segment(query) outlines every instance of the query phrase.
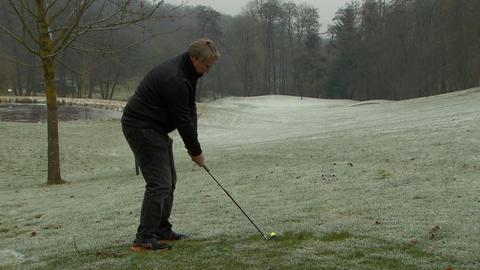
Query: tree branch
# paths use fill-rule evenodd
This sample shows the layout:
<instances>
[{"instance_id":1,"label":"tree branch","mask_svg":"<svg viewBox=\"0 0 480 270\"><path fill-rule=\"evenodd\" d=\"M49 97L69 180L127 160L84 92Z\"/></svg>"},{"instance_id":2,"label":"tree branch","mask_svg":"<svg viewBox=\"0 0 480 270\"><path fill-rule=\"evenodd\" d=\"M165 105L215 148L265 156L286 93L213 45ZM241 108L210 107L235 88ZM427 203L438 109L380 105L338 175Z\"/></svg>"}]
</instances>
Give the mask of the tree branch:
<instances>
[{"instance_id":1,"label":"tree branch","mask_svg":"<svg viewBox=\"0 0 480 270\"><path fill-rule=\"evenodd\" d=\"M9 62L21 65L25 67L38 68L42 67L41 65L37 65L27 64L18 60L2 54L0 54L0 58L5 60Z\"/></svg>"},{"instance_id":2,"label":"tree branch","mask_svg":"<svg viewBox=\"0 0 480 270\"><path fill-rule=\"evenodd\" d=\"M12 1L13 0L8 0L11 6L17 15L23 26L23 28L29 35L35 43L40 44L39 40L35 38L29 26L25 20L25 16L22 15L19 11L17 7ZM32 17L32 18L37 19L37 18L36 14L32 16L33 12L26 7L24 6L23 5L21 0L20 3L22 6L22 10L26 10ZM24 39L23 41L26 43Z\"/></svg>"},{"instance_id":3,"label":"tree branch","mask_svg":"<svg viewBox=\"0 0 480 270\"><path fill-rule=\"evenodd\" d=\"M54 7L52 6L55 6L58 0L52 0L54 1L50 1L50 2L46 8L46 12L49 13L50 9ZM67 5L68 7L68 2Z\"/></svg>"},{"instance_id":4,"label":"tree branch","mask_svg":"<svg viewBox=\"0 0 480 270\"><path fill-rule=\"evenodd\" d=\"M22 11L23 10L27 11L30 15L31 16L32 16L36 21L38 18L37 14L31 11L29 4L29 2L24 2L24 0L20 0L18 1L22 7ZM9 1L11 5L14 5L10 2L12 1Z\"/></svg>"},{"instance_id":5,"label":"tree branch","mask_svg":"<svg viewBox=\"0 0 480 270\"><path fill-rule=\"evenodd\" d=\"M145 42L146 41L151 40L161 35L171 34L180 30L182 28L180 27L179 27L174 30L168 32L164 32L156 34L153 34L136 42L131 43L124 47L114 51L110 51L102 49L89 49L81 48L74 46L69 46L69 48L79 51L87 53L95 53L109 55L117 54L127 50L137 45Z\"/></svg>"},{"instance_id":6,"label":"tree branch","mask_svg":"<svg viewBox=\"0 0 480 270\"><path fill-rule=\"evenodd\" d=\"M40 56L40 54L36 51L28 46L25 40L21 38L14 33L9 30L9 29L2 25L0 25L0 30L1 30L11 37L21 45L26 48L26 50L33 54Z\"/></svg>"},{"instance_id":7,"label":"tree branch","mask_svg":"<svg viewBox=\"0 0 480 270\"><path fill-rule=\"evenodd\" d=\"M78 18L71 26L63 28L57 29L65 31L60 35L62 36L55 41L55 47L53 55L57 55L59 53L64 50L64 48L69 46L77 39L81 36L89 32L110 31L122 29L129 25L131 25L147 19L151 17L159 8L164 2L163 0L150 7L147 13L140 13L140 17L134 17L128 20L124 21L122 17L119 22L108 23L101 25L97 24L107 22L112 18L122 13L123 15L129 4L129 1L125 2L124 5L120 6L116 11L109 15L103 18L94 20L85 26L79 26L79 19L80 17L78 13L76 18ZM82 14L86 11L87 6L83 6L79 13ZM90 5L92 3L86 2Z\"/></svg>"},{"instance_id":8,"label":"tree branch","mask_svg":"<svg viewBox=\"0 0 480 270\"><path fill-rule=\"evenodd\" d=\"M130 16L131 15L136 15L131 18L124 21L124 16L122 16L120 21L118 22L102 24L102 23L107 22L112 18L122 12L123 15L128 14L127 10L128 2L127 2L121 7L119 7L118 12L112 14L100 20L92 22L89 26L91 26L92 31L116 30L123 28L131 24L135 24L136 23L147 19L151 17L160 7L164 2L163 0L153 6L145 13L139 13L131 12Z\"/></svg>"},{"instance_id":9,"label":"tree branch","mask_svg":"<svg viewBox=\"0 0 480 270\"><path fill-rule=\"evenodd\" d=\"M62 49L63 49L68 42L67 42L70 37L75 29L79 26L80 20L82 16L90 6L91 5L93 4L94 0L88 0L81 3L83 4L78 7L78 9L73 10L71 14L72 16L67 19L66 23L64 24L66 25L70 24L71 26L70 27L65 29L61 34L54 42L53 47L54 45L54 51L53 49L54 54L58 54L56 52ZM69 21L72 20L74 21Z\"/></svg>"},{"instance_id":10,"label":"tree branch","mask_svg":"<svg viewBox=\"0 0 480 270\"><path fill-rule=\"evenodd\" d=\"M61 65L65 67L67 69L73 73L77 74L78 75L82 75L82 74L78 72L74 69L59 59L55 58L55 62L57 62Z\"/></svg>"},{"instance_id":11,"label":"tree branch","mask_svg":"<svg viewBox=\"0 0 480 270\"><path fill-rule=\"evenodd\" d=\"M53 25L54 25L59 16L62 15L66 9L70 6L70 2L67 1L64 7L60 9L59 10L58 12L50 16L50 24ZM49 5L46 10L49 12L51 8L55 3L58 0L55 0L53 4ZM50 32L53 33L54 31L53 32L52 28Z\"/></svg>"}]
</instances>

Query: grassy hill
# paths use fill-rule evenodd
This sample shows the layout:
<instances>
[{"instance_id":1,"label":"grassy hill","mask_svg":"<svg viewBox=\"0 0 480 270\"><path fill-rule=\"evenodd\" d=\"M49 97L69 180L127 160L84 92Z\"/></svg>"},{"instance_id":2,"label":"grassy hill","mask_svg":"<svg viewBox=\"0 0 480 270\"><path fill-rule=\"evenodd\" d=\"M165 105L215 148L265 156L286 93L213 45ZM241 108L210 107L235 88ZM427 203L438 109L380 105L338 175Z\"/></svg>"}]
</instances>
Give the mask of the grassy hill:
<instances>
[{"instance_id":1,"label":"grassy hill","mask_svg":"<svg viewBox=\"0 0 480 270\"><path fill-rule=\"evenodd\" d=\"M396 102L379 100L375 101L327 100L281 96L268 96L245 98L228 98L205 104L199 123L200 138L209 168L244 209L265 232L275 231L280 237L275 241L264 241L247 220L204 171L191 164L178 135L173 134L178 180L172 220L174 229L190 235L190 240L178 243L167 253L132 254L128 250L137 226L144 185L143 178L134 175L133 158L123 137L118 120L64 122L60 124L62 173L67 185L46 186L46 124L0 123L0 208L0 268L11 269L449 269L479 269L480 232L478 223L480 214L480 88L436 96Z\"/></svg>"}]
</instances>

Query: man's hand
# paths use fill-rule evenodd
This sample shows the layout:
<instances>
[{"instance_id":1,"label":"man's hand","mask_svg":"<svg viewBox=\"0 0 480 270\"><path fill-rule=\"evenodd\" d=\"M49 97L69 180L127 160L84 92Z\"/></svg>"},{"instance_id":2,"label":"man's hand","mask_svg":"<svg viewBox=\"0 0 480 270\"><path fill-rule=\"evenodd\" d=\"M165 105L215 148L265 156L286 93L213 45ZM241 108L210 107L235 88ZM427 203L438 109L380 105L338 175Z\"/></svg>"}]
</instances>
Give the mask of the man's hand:
<instances>
[{"instance_id":1,"label":"man's hand","mask_svg":"<svg viewBox=\"0 0 480 270\"><path fill-rule=\"evenodd\" d=\"M203 166L204 164L204 158L203 154L201 154L197 156L191 156L191 160L195 162L198 166Z\"/></svg>"}]
</instances>

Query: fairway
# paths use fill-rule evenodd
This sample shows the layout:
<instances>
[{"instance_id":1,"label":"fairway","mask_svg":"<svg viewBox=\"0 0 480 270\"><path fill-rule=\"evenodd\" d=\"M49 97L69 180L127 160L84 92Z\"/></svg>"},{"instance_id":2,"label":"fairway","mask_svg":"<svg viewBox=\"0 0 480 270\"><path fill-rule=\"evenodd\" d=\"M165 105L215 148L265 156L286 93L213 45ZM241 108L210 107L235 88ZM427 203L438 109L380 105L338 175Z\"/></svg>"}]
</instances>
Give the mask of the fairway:
<instances>
[{"instance_id":1,"label":"fairway","mask_svg":"<svg viewBox=\"0 0 480 270\"><path fill-rule=\"evenodd\" d=\"M329 100L286 96L232 97L200 104L199 135L208 168L266 234L275 231L278 238L266 242L205 171L191 162L177 133L173 134L178 180L172 217L175 230L191 235L189 240L173 243L173 249L165 253L130 253L129 248L137 227L144 188L143 178L135 175L133 157L122 134L119 120L78 121L59 123L62 176L67 185L46 186L46 124L10 123L0 121L0 269L369 269L480 269L480 178L480 87L436 96L400 101L375 100L362 102L347 100Z\"/></svg>"}]
</instances>

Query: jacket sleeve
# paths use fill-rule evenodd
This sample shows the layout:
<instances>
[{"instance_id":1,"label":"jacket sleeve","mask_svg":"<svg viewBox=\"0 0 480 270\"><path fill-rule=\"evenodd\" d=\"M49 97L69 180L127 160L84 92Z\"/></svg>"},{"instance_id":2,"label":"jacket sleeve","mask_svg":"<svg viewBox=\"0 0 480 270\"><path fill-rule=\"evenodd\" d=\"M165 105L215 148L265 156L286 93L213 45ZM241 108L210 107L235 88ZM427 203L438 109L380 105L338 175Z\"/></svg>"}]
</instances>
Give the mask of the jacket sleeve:
<instances>
[{"instance_id":1,"label":"jacket sleeve","mask_svg":"<svg viewBox=\"0 0 480 270\"><path fill-rule=\"evenodd\" d=\"M202 151L198 138L197 128L196 109L195 104L192 105L190 99L190 87L185 80L172 80L167 83L166 92L166 98L168 106L168 113L171 120L178 131L184 143L184 144L190 155L195 156L200 155Z\"/></svg>"}]
</instances>

